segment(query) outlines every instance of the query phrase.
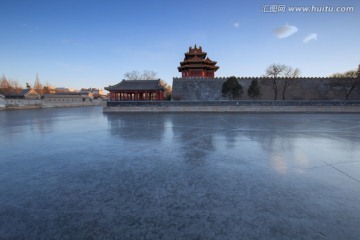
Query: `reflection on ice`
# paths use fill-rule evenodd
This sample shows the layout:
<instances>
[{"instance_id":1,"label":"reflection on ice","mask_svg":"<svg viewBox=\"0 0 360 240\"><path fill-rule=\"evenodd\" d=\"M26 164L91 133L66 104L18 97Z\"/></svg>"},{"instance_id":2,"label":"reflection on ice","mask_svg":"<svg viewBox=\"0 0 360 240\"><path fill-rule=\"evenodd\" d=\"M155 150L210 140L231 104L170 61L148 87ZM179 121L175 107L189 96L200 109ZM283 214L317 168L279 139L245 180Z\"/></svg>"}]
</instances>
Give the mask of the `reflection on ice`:
<instances>
[{"instance_id":1,"label":"reflection on ice","mask_svg":"<svg viewBox=\"0 0 360 240\"><path fill-rule=\"evenodd\" d=\"M240 239L316 239L325 235L330 239L355 239L359 236L360 196L360 119L358 114L221 114L217 113L187 114L138 113L134 114L103 114L100 107L0 112L0 238L61 239L90 239L100 236L106 239Z\"/></svg>"},{"instance_id":2,"label":"reflection on ice","mask_svg":"<svg viewBox=\"0 0 360 240\"><path fill-rule=\"evenodd\" d=\"M283 154L279 153L275 154L272 154L270 157L271 164L275 171L279 172L280 173L287 173L288 167L286 160L284 158Z\"/></svg>"}]
</instances>

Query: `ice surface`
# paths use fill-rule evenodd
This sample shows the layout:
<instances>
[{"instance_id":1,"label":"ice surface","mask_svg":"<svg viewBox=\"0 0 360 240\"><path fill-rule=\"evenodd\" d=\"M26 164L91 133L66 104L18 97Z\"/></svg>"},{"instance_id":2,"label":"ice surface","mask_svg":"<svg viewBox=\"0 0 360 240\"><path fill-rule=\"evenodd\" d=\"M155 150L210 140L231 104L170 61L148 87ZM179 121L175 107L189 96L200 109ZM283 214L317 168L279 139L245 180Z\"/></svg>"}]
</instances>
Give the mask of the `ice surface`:
<instances>
[{"instance_id":1,"label":"ice surface","mask_svg":"<svg viewBox=\"0 0 360 240\"><path fill-rule=\"evenodd\" d=\"M209 113L194 114L118 113L103 114L100 107L88 107L0 112L0 239L360 239L360 114L232 114Z\"/></svg>"}]
</instances>

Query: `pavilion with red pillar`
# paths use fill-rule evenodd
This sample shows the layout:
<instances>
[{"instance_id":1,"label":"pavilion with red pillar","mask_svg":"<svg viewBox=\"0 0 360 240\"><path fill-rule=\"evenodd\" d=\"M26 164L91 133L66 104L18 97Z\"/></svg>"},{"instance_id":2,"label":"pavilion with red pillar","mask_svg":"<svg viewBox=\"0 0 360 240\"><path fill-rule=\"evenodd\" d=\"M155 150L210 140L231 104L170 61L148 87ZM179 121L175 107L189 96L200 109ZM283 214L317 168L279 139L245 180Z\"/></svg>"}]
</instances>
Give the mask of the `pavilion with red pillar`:
<instances>
[{"instance_id":1,"label":"pavilion with red pillar","mask_svg":"<svg viewBox=\"0 0 360 240\"><path fill-rule=\"evenodd\" d=\"M104 88L110 92L110 101L164 101L164 95L165 89L161 84L160 79L156 80L122 80L120 83Z\"/></svg>"},{"instance_id":2,"label":"pavilion with red pillar","mask_svg":"<svg viewBox=\"0 0 360 240\"><path fill-rule=\"evenodd\" d=\"M185 57L178 68L178 72L182 72L182 78L202 77L203 78L214 78L215 76L215 72L220 68L217 66L215 66L217 62L210 60L210 58L206 57L207 53L202 51L202 46L198 47L197 48L196 43L194 47L195 48L189 47L189 52L185 53Z\"/></svg>"}]
</instances>

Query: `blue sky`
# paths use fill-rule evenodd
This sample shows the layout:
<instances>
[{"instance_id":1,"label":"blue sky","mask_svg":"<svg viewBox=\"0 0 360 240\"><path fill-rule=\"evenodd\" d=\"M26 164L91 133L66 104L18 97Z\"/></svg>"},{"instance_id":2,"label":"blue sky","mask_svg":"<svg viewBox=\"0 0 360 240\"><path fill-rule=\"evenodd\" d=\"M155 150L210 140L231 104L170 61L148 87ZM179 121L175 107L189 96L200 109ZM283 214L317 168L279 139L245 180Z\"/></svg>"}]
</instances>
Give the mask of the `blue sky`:
<instances>
[{"instance_id":1,"label":"blue sky","mask_svg":"<svg viewBox=\"0 0 360 240\"><path fill-rule=\"evenodd\" d=\"M124 73L135 70L152 70L158 73L159 77L171 84L172 78L181 76L177 68L189 46L200 45L212 60L217 61L220 67L215 76L262 76L267 66L273 63L280 63L300 68L303 76L327 76L333 73L356 69L360 61L360 4L358 0L348 1L332 0L328 1L288 0L260 0L244 2L239 0L214 1L210 0L188 1L140 1L136 0L126 1L74 0L70 1L62 0L33 1L23 0L0 0L0 73L11 79L15 79L24 85L28 82L33 83L37 73L43 83L47 82L57 87L100 87L115 84L123 79ZM354 12L349 13L289 12L287 8L293 6L313 6L354 6ZM262 12L263 6L267 11L269 5L285 5L287 11L274 13ZM309 41L304 43L306 36Z\"/></svg>"}]
</instances>

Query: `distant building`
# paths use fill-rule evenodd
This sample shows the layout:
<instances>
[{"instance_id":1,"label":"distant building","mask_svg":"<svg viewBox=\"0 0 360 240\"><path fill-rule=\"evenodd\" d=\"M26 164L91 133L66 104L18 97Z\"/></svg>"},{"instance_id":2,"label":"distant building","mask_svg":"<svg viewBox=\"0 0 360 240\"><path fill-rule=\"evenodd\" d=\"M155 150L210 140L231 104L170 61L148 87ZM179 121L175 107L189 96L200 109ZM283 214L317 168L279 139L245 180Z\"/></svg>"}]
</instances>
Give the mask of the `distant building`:
<instances>
[{"instance_id":1,"label":"distant building","mask_svg":"<svg viewBox=\"0 0 360 240\"><path fill-rule=\"evenodd\" d=\"M55 88L55 92L58 93L59 93L74 92L75 90L76 89L61 87L57 87L59 88Z\"/></svg>"},{"instance_id":2,"label":"distant building","mask_svg":"<svg viewBox=\"0 0 360 240\"><path fill-rule=\"evenodd\" d=\"M96 88L82 88L81 91L86 91L91 92L94 96L95 97L101 96L99 97L101 97L106 95L102 89Z\"/></svg>"},{"instance_id":3,"label":"distant building","mask_svg":"<svg viewBox=\"0 0 360 240\"><path fill-rule=\"evenodd\" d=\"M157 80L124 80L117 84L109 87L105 87L105 90L108 90L110 93L110 101L160 101L164 100L164 92L165 92L164 88L161 84L159 79Z\"/></svg>"},{"instance_id":4,"label":"distant building","mask_svg":"<svg viewBox=\"0 0 360 240\"><path fill-rule=\"evenodd\" d=\"M55 94L56 92L56 91L55 87L50 86L47 86L43 87L43 94Z\"/></svg>"},{"instance_id":5,"label":"distant building","mask_svg":"<svg viewBox=\"0 0 360 240\"><path fill-rule=\"evenodd\" d=\"M93 94L87 91L73 92L67 92L39 95L35 90L31 89L0 89L0 110L7 109L25 109L36 108L59 107L65 107L88 106L97 106L101 105L105 102L101 99L94 100Z\"/></svg>"},{"instance_id":6,"label":"distant building","mask_svg":"<svg viewBox=\"0 0 360 240\"><path fill-rule=\"evenodd\" d=\"M51 104L63 102L66 103L87 102L92 102L92 101L94 98L92 93L86 91L83 91L79 92L69 92L50 94L43 94L44 104L46 104L53 103Z\"/></svg>"},{"instance_id":7,"label":"distant building","mask_svg":"<svg viewBox=\"0 0 360 240\"><path fill-rule=\"evenodd\" d=\"M42 99L41 95L36 92L35 90L31 89L21 89L5 88L7 89L2 88L1 90L0 88L0 108L2 109L11 108L15 106L24 106L26 105L32 107L37 107L41 105Z\"/></svg>"},{"instance_id":8,"label":"distant building","mask_svg":"<svg viewBox=\"0 0 360 240\"><path fill-rule=\"evenodd\" d=\"M200 45L199 49L195 44L194 48L190 47L189 48L189 52L185 53L185 57L178 68L178 71L182 73L182 77L185 78L199 77L206 78L214 78L215 76L215 72L220 68L215 64L218 63L209 59L211 58L206 57L207 53L202 51L202 47Z\"/></svg>"},{"instance_id":9,"label":"distant building","mask_svg":"<svg viewBox=\"0 0 360 240\"><path fill-rule=\"evenodd\" d=\"M37 93L34 89L0 89L0 94L2 94L3 95L5 99L41 99L41 95Z\"/></svg>"}]
</instances>

